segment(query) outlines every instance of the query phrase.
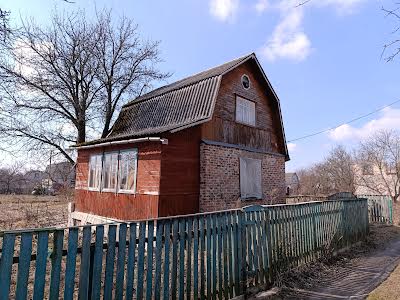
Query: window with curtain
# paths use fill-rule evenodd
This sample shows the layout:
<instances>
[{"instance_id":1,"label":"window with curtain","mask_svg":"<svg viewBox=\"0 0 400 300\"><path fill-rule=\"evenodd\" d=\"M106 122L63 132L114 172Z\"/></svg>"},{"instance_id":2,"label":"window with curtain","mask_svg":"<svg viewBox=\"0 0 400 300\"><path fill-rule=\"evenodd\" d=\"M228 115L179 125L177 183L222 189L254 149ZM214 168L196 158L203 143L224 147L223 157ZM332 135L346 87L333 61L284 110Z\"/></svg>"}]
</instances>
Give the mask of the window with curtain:
<instances>
[{"instance_id":1,"label":"window with curtain","mask_svg":"<svg viewBox=\"0 0 400 300\"><path fill-rule=\"evenodd\" d=\"M119 190L123 192L131 192L135 191L136 176L137 160L137 150L128 150L126 151L121 151L120 153L119 166L120 164L119 171Z\"/></svg>"},{"instance_id":2,"label":"window with curtain","mask_svg":"<svg viewBox=\"0 0 400 300\"><path fill-rule=\"evenodd\" d=\"M89 161L89 175L88 186L90 190L109 192L134 193L136 188L137 158L137 149L125 150L91 155Z\"/></svg>"},{"instance_id":3,"label":"window with curtain","mask_svg":"<svg viewBox=\"0 0 400 300\"><path fill-rule=\"evenodd\" d=\"M90 156L89 167L89 183L88 185L89 189L94 190L100 190L101 177L102 161L102 154L95 154Z\"/></svg>"},{"instance_id":4,"label":"window with curtain","mask_svg":"<svg viewBox=\"0 0 400 300\"><path fill-rule=\"evenodd\" d=\"M110 153L106 153L104 154L103 165L103 182L102 186L103 190L110 191L116 191L117 185L118 163L118 152L114 152Z\"/></svg>"},{"instance_id":5,"label":"window with curtain","mask_svg":"<svg viewBox=\"0 0 400 300\"><path fill-rule=\"evenodd\" d=\"M255 103L246 99L240 97L236 97L236 121L242 123L250 125L255 126L255 117L256 119L255 112Z\"/></svg>"}]
</instances>

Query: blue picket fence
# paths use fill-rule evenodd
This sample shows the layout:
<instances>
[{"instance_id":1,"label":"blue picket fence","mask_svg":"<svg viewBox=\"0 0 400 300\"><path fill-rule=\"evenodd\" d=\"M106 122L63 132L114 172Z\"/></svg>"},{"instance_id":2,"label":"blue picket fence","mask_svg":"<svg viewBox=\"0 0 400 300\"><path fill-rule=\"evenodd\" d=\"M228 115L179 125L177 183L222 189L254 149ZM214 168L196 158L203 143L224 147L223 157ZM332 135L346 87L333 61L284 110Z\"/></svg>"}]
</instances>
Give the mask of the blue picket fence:
<instances>
[{"instance_id":1,"label":"blue picket fence","mask_svg":"<svg viewBox=\"0 0 400 300\"><path fill-rule=\"evenodd\" d=\"M250 286L267 286L274 282L276 274L290 267L304 264L317 259L329 249L339 249L365 238L368 231L368 207L365 199L305 203L292 205L256 206L235 210L134 222L84 226L67 228L56 228L1 232L0 285L0 300L13 298L22 299L130 299L227 299L244 294Z\"/></svg>"}]
</instances>

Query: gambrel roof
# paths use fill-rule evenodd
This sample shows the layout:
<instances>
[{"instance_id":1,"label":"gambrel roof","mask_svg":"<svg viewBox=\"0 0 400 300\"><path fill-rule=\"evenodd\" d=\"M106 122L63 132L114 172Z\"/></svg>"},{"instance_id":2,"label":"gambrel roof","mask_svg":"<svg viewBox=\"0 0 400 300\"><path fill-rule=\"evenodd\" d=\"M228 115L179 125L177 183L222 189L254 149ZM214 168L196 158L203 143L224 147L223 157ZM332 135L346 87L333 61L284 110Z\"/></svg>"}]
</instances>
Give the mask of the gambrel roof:
<instances>
[{"instance_id":1,"label":"gambrel roof","mask_svg":"<svg viewBox=\"0 0 400 300\"><path fill-rule=\"evenodd\" d=\"M202 72L156 89L124 105L110 133L106 138L86 143L85 144L93 144L146 136L153 136L165 132L175 132L185 128L191 127L211 120L214 110L215 102L217 97L222 76L250 59L254 59L267 83L278 106L281 129L286 156L288 157L280 109L279 99L272 88L254 53L252 53L221 65Z\"/></svg>"}]
</instances>

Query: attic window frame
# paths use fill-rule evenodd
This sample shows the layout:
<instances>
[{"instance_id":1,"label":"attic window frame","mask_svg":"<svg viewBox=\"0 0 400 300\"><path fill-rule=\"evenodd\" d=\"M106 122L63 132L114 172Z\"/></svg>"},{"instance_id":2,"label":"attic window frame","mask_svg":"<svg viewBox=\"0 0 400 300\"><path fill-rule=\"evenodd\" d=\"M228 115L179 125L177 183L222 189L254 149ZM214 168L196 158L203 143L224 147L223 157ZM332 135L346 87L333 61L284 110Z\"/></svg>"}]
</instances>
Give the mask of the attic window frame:
<instances>
[{"instance_id":1,"label":"attic window frame","mask_svg":"<svg viewBox=\"0 0 400 300\"><path fill-rule=\"evenodd\" d=\"M243 74L241 77L241 82L242 86L245 90L249 90L251 86L251 82L250 78L247 74ZM246 88L244 84L244 78L247 78L248 82L248 87Z\"/></svg>"},{"instance_id":2,"label":"attic window frame","mask_svg":"<svg viewBox=\"0 0 400 300\"><path fill-rule=\"evenodd\" d=\"M235 122L240 124L252 127L256 127L257 123L257 103L254 101L244 97L238 94L235 94ZM238 102L239 98L241 100L247 101L254 104L254 124L247 122L238 119L238 112L237 110L238 106Z\"/></svg>"}]
</instances>

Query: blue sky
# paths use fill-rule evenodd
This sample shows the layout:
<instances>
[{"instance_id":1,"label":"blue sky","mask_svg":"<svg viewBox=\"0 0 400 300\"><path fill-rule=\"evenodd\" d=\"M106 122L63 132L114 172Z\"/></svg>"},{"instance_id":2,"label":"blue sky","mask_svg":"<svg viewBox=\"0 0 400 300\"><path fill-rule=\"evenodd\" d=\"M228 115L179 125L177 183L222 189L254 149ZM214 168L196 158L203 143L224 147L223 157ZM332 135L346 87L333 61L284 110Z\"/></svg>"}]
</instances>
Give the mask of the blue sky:
<instances>
[{"instance_id":1,"label":"blue sky","mask_svg":"<svg viewBox=\"0 0 400 300\"><path fill-rule=\"evenodd\" d=\"M115 15L125 15L134 19L144 37L161 41L160 47L164 61L160 66L165 71L173 72L170 82L248 53L255 52L280 98L286 135L288 141L344 122L400 99L399 68L400 56L397 61L388 63L381 59L382 46L396 37L391 33L395 26L394 20L385 17L380 7L389 7L395 1L345 0L314 0L299 8L295 8L298 0L208 0L176 1L95 1L75 0L74 5L57 0L22 0L0 1L0 7L11 10L14 22L18 21L19 16L36 18L38 22L46 23L52 9L65 10L84 9L92 16L95 9L112 8ZM294 170L322 159L334 145L340 143L350 149L374 130L385 128L400 129L400 103L367 118L318 136L289 143L291 160L287 165L287 170Z\"/></svg>"}]
</instances>

